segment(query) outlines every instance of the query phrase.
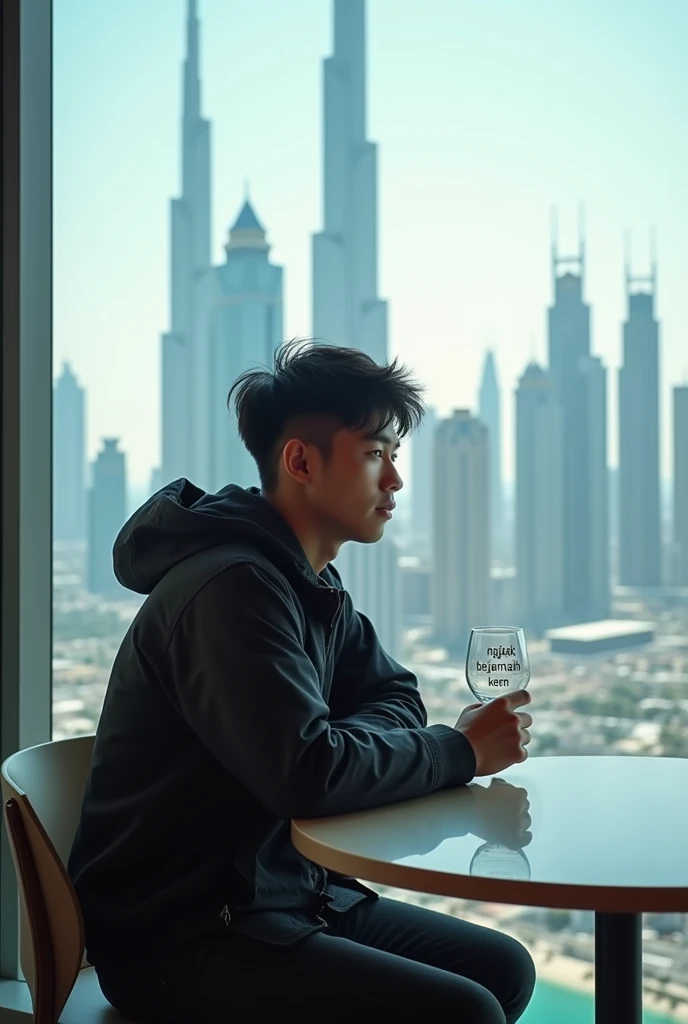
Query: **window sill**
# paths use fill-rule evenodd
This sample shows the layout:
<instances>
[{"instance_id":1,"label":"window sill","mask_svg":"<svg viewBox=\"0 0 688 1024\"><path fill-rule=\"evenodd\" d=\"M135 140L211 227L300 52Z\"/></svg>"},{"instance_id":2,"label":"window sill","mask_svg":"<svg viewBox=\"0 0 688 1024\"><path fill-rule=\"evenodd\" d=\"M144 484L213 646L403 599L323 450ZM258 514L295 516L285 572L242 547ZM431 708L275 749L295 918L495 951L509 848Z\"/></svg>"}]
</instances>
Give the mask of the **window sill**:
<instances>
[{"instance_id":1,"label":"window sill","mask_svg":"<svg viewBox=\"0 0 688 1024\"><path fill-rule=\"evenodd\" d=\"M80 978L67 1003L60 1018L59 1024L128 1024L128 1022L109 1006L102 994L93 968L87 968L80 973ZM0 1024L28 1024L33 1018L30 994L26 983L7 979L0 979Z\"/></svg>"},{"instance_id":2,"label":"window sill","mask_svg":"<svg viewBox=\"0 0 688 1024\"><path fill-rule=\"evenodd\" d=\"M0 979L0 1024L25 1024L32 1019L32 1011L30 995L27 984L24 982Z\"/></svg>"}]
</instances>

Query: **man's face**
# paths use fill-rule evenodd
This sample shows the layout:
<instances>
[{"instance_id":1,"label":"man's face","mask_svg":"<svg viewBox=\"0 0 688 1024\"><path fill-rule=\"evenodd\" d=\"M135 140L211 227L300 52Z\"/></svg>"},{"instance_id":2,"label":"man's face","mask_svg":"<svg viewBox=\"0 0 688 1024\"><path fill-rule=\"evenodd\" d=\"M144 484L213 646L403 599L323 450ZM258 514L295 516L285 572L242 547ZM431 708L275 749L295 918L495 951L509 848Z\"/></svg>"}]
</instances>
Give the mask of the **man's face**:
<instances>
[{"instance_id":1,"label":"man's face","mask_svg":"<svg viewBox=\"0 0 688 1024\"><path fill-rule=\"evenodd\" d=\"M395 503L395 494L404 485L395 465L399 441L392 425L380 432L373 434L366 430L340 429L333 434L330 458L324 460L319 454L315 459L313 478L309 493L309 500L318 519L333 541L340 542L351 540L364 543L376 542L382 537L386 523L391 519Z\"/></svg>"}]
</instances>

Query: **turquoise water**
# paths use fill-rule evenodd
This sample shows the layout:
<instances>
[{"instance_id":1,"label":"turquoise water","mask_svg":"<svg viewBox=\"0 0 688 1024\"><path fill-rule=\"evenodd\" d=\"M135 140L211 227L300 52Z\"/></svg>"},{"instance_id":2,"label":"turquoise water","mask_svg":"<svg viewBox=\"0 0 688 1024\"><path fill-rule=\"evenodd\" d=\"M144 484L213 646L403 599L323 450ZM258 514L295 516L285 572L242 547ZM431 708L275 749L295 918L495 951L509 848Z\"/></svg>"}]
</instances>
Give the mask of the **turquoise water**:
<instances>
[{"instance_id":1,"label":"turquoise water","mask_svg":"<svg viewBox=\"0 0 688 1024\"><path fill-rule=\"evenodd\" d=\"M538 982L534 996L530 1006L519 1024L594 1024L594 1005L592 997L565 988ZM676 1024L676 1018L645 1010L642 1024Z\"/></svg>"}]
</instances>

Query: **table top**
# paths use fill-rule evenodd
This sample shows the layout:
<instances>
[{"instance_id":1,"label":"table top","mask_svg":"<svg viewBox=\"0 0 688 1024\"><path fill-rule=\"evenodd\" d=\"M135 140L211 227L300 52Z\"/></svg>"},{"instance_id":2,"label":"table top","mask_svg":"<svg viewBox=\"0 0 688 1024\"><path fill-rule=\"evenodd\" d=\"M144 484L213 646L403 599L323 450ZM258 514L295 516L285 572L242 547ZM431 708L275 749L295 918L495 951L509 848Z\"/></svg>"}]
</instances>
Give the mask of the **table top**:
<instances>
[{"instance_id":1,"label":"table top","mask_svg":"<svg viewBox=\"0 0 688 1024\"><path fill-rule=\"evenodd\" d=\"M322 866L360 879L421 892L486 901L545 907L620 912L688 912L688 759L610 756L534 757L491 778L480 778L470 785L441 791L424 798L352 814L292 822L292 840L301 853Z\"/></svg>"}]
</instances>

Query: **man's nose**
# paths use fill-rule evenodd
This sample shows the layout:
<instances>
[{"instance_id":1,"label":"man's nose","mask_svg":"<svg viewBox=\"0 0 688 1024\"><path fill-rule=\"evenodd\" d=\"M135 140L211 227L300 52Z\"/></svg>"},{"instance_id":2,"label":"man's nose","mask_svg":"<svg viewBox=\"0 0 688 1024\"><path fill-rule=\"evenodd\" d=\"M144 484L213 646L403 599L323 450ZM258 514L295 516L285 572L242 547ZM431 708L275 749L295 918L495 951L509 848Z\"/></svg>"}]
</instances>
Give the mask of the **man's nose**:
<instances>
[{"instance_id":1,"label":"man's nose","mask_svg":"<svg viewBox=\"0 0 688 1024\"><path fill-rule=\"evenodd\" d=\"M402 489L404 485L404 482L394 464L391 462L389 469L389 473L385 481L385 489L389 491L396 492Z\"/></svg>"}]
</instances>

